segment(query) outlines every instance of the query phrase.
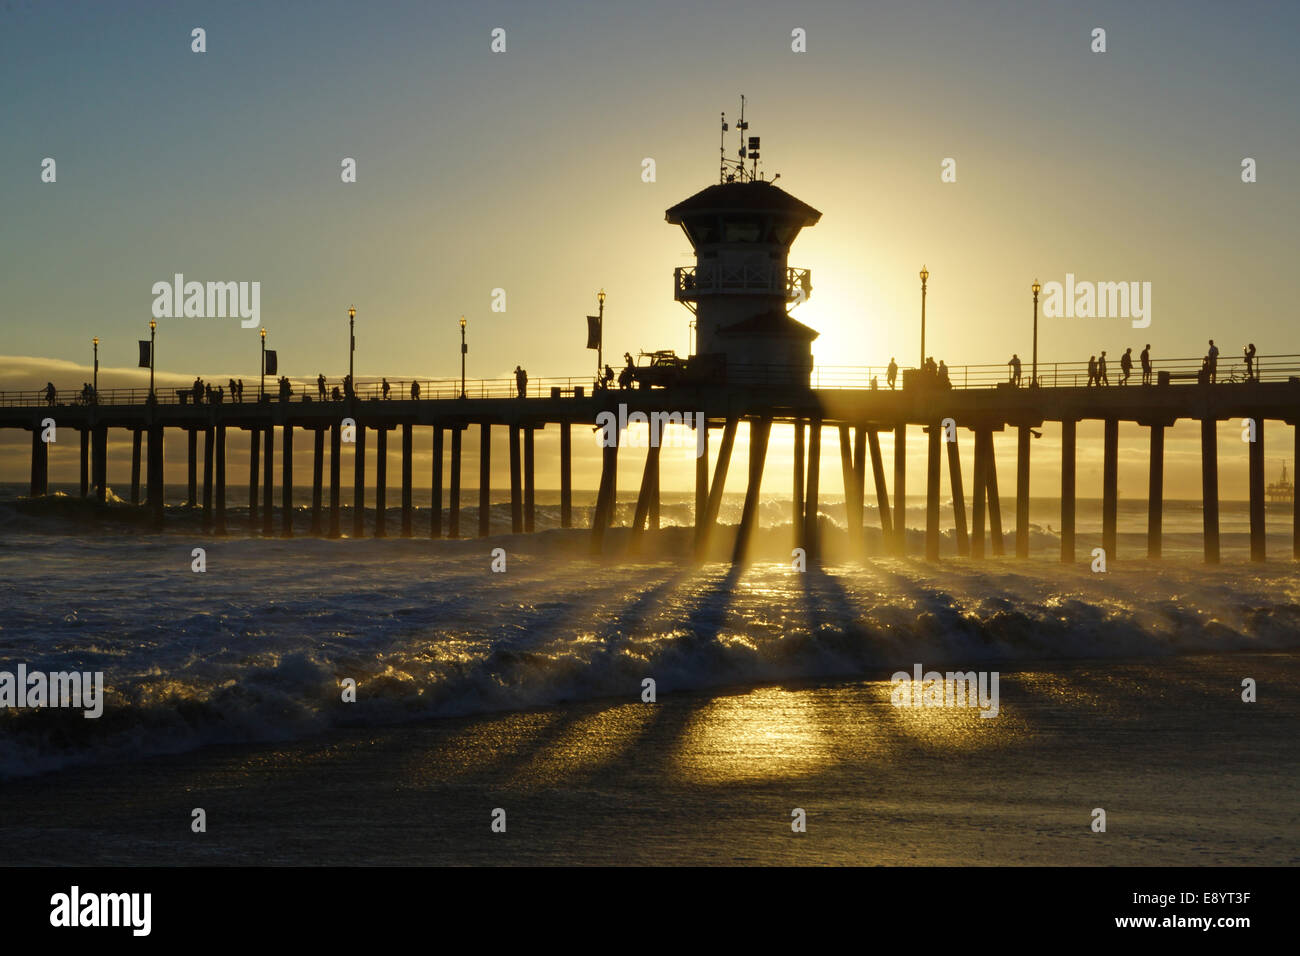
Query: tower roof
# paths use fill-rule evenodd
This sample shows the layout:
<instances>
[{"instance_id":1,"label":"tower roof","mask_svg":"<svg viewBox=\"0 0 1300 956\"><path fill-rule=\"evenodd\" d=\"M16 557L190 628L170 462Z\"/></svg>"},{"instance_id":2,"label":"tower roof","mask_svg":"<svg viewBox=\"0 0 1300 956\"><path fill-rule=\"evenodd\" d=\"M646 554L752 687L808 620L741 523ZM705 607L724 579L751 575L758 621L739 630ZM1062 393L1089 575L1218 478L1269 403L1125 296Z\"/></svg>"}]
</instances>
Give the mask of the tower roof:
<instances>
[{"instance_id":1,"label":"tower roof","mask_svg":"<svg viewBox=\"0 0 1300 956\"><path fill-rule=\"evenodd\" d=\"M685 216L704 213L747 211L780 212L798 220L804 225L813 225L822 217L820 212L767 181L751 181L714 184L706 188L668 209L665 214L666 222L680 226Z\"/></svg>"},{"instance_id":2,"label":"tower roof","mask_svg":"<svg viewBox=\"0 0 1300 956\"><path fill-rule=\"evenodd\" d=\"M774 309L759 313L741 321L720 329L717 334L721 336L742 336L751 337L758 336L802 339L810 342L819 336L818 332L796 320L787 313L778 309Z\"/></svg>"}]
</instances>

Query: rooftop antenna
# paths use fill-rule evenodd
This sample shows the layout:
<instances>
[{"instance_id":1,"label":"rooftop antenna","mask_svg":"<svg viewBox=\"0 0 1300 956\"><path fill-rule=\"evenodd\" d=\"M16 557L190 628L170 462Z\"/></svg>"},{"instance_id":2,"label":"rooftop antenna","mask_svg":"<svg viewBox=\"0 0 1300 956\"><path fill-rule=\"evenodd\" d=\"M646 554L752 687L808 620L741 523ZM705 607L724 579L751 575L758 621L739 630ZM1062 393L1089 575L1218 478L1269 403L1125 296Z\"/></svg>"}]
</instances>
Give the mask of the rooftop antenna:
<instances>
[{"instance_id":1,"label":"rooftop antenna","mask_svg":"<svg viewBox=\"0 0 1300 956\"><path fill-rule=\"evenodd\" d=\"M725 135L729 128L726 120L725 111L721 115L720 148L720 175L719 184L725 182L726 176Z\"/></svg>"},{"instance_id":2,"label":"rooftop antenna","mask_svg":"<svg viewBox=\"0 0 1300 956\"><path fill-rule=\"evenodd\" d=\"M720 182L755 181L759 179L757 169L759 158L760 138L755 136L745 136L750 124L744 118L746 99L742 93L741 100L740 117L735 126L738 142L737 159L727 159L725 155L725 134L729 129L723 112L722 116L720 148ZM750 170L746 169L746 160L751 160Z\"/></svg>"}]
</instances>

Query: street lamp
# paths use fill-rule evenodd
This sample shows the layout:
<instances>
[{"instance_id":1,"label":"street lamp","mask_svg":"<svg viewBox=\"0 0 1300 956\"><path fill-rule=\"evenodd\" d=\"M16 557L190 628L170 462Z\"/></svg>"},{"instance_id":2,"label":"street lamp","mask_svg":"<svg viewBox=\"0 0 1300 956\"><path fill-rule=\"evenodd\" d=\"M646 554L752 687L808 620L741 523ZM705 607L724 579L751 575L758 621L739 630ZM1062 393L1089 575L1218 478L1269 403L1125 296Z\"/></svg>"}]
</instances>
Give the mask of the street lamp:
<instances>
[{"instance_id":1,"label":"street lamp","mask_svg":"<svg viewBox=\"0 0 1300 956\"><path fill-rule=\"evenodd\" d=\"M925 347L925 308L927 284L929 273L927 268L923 265L919 275L922 285L921 310L921 352L919 369L924 369L926 356Z\"/></svg>"},{"instance_id":2,"label":"street lamp","mask_svg":"<svg viewBox=\"0 0 1300 956\"><path fill-rule=\"evenodd\" d=\"M261 350L261 362L260 367L261 373L259 387L259 402L263 400L264 396L265 360L265 340L267 332L266 327L260 328Z\"/></svg>"},{"instance_id":3,"label":"street lamp","mask_svg":"<svg viewBox=\"0 0 1300 956\"><path fill-rule=\"evenodd\" d=\"M1038 300L1041 289L1041 285L1036 278L1031 287L1033 295L1034 308L1033 319L1033 349L1032 364L1031 385L1037 386L1039 384L1037 374L1037 348L1038 326Z\"/></svg>"},{"instance_id":4,"label":"street lamp","mask_svg":"<svg viewBox=\"0 0 1300 956\"><path fill-rule=\"evenodd\" d=\"M598 305L598 322L600 334L598 341L598 351L597 382L602 382L603 368L603 308L606 297L606 294L602 287L597 293Z\"/></svg>"},{"instance_id":5,"label":"street lamp","mask_svg":"<svg viewBox=\"0 0 1300 956\"><path fill-rule=\"evenodd\" d=\"M154 387L155 350L156 328L156 320L150 319L149 326L151 331L150 350L150 386L149 397L150 403L156 403L156 398Z\"/></svg>"},{"instance_id":6,"label":"street lamp","mask_svg":"<svg viewBox=\"0 0 1300 956\"><path fill-rule=\"evenodd\" d=\"M350 306L349 311L350 348L349 353L349 387L355 394L354 363L355 341L354 327L355 313L355 308Z\"/></svg>"},{"instance_id":7,"label":"street lamp","mask_svg":"<svg viewBox=\"0 0 1300 956\"><path fill-rule=\"evenodd\" d=\"M467 322L463 314L459 321L459 326L462 340L461 345L462 366L460 399L467 398L465 384L465 370L467 347L465 340Z\"/></svg>"},{"instance_id":8,"label":"street lamp","mask_svg":"<svg viewBox=\"0 0 1300 956\"><path fill-rule=\"evenodd\" d=\"M98 362L98 350L99 338L96 336L92 338L94 354L93 371L92 396L93 401L97 404L97 384Z\"/></svg>"}]
</instances>

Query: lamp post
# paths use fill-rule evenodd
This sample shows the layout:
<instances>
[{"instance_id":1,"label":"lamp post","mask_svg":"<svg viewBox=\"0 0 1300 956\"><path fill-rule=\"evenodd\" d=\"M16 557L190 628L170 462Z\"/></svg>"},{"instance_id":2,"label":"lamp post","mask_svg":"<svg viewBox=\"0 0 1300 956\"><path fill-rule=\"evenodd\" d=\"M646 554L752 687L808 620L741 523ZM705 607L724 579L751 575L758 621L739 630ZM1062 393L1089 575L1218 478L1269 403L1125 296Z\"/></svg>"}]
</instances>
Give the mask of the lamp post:
<instances>
[{"instance_id":1,"label":"lamp post","mask_svg":"<svg viewBox=\"0 0 1300 956\"><path fill-rule=\"evenodd\" d=\"M924 369L926 356L925 347L925 309L927 285L929 273L927 268L923 265L919 275L922 287L921 306L921 348L920 363L917 369Z\"/></svg>"},{"instance_id":2,"label":"lamp post","mask_svg":"<svg viewBox=\"0 0 1300 956\"><path fill-rule=\"evenodd\" d=\"M149 399L150 403L156 402L156 398L154 388L155 348L156 332L156 320L150 319L149 326L151 331L150 350L150 382Z\"/></svg>"},{"instance_id":3,"label":"lamp post","mask_svg":"<svg viewBox=\"0 0 1300 956\"><path fill-rule=\"evenodd\" d=\"M463 314L459 321L459 325L461 337L461 354L462 358L461 365L461 388L460 399L467 399L465 383L465 372L467 348L465 340L467 322Z\"/></svg>"},{"instance_id":4,"label":"lamp post","mask_svg":"<svg viewBox=\"0 0 1300 956\"><path fill-rule=\"evenodd\" d=\"M263 400L264 396L265 360L265 340L267 332L266 327L260 328L261 350L261 362L260 367L261 373L259 387L259 402Z\"/></svg>"},{"instance_id":5,"label":"lamp post","mask_svg":"<svg viewBox=\"0 0 1300 956\"><path fill-rule=\"evenodd\" d=\"M355 342L354 325L356 309L350 305L349 312L349 329L350 337L349 360L349 387L355 394L354 362Z\"/></svg>"},{"instance_id":6,"label":"lamp post","mask_svg":"<svg viewBox=\"0 0 1300 956\"><path fill-rule=\"evenodd\" d=\"M602 287L597 293L598 305L598 322L600 333L598 341L598 355L597 378L598 383L602 381L603 369L603 308L606 297L606 294Z\"/></svg>"},{"instance_id":7,"label":"lamp post","mask_svg":"<svg viewBox=\"0 0 1300 956\"><path fill-rule=\"evenodd\" d=\"M92 399L97 405L97 384L98 362L98 350L99 338L96 336L92 338L94 355L93 368Z\"/></svg>"},{"instance_id":8,"label":"lamp post","mask_svg":"<svg viewBox=\"0 0 1300 956\"><path fill-rule=\"evenodd\" d=\"M1033 345L1032 362L1031 385L1035 386L1039 385L1037 374L1037 348L1038 326L1038 301L1041 285L1036 278L1031 287L1033 295Z\"/></svg>"}]
</instances>

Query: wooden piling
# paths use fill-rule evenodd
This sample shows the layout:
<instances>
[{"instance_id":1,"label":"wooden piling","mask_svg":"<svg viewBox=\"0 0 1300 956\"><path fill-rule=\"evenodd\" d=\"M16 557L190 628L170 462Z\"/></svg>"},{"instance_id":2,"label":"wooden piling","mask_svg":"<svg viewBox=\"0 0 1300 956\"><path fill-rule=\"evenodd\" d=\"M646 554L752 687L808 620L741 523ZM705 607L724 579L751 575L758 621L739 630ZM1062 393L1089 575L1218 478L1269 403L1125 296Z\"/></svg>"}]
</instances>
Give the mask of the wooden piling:
<instances>
[{"instance_id":1,"label":"wooden piling","mask_svg":"<svg viewBox=\"0 0 1300 956\"><path fill-rule=\"evenodd\" d=\"M955 430L951 441L946 441L951 495L953 504L957 555L962 556L970 556L970 541L967 524L967 519L961 463Z\"/></svg>"},{"instance_id":2,"label":"wooden piling","mask_svg":"<svg viewBox=\"0 0 1300 956\"><path fill-rule=\"evenodd\" d=\"M983 428L974 430L972 523L971 556L975 559L983 559L985 555L985 525L987 502L987 480L988 476L986 432Z\"/></svg>"},{"instance_id":3,"label":"wooden piling","mask_svg":"<svg viewBox=\"0 0 1300 956\"><path fill-rule=\"evenodd\" d=\"M147 458L147 495L155 527L160 527L163 521L165 502L164 449L164 429L160 424L150 425Z\"/></svg>"},{"instance_id":4,"label":"wooden piling","mask_svg":"<svg viewBox=\"0 0 1300 956\"><path fill-rule=\"evenodd\" d=\"M436 539L442 537L443 525L442 519L444 436L444 429L436 423L433 428L432 443L430 536Z\"/></svg>"},{"instance_id":5,"label":"wooden piling","mask_svg":"<svg viewBox=\"0 0 1300 956\"><path fill-rule=\"evenodd\" d=\"M560 460L560 490L561 494L560 509L561 513L560 518L561 528L572 528L572 447L571 422L564 421L559 424L561 449Z\"/></svg>"},{"instance_id":6,"label":"wooden piling","mask_svg":"<svg viewBox=\"0 0 1300 956\"><path fill-rule=\"evenodd\" d=\"M613 429L613 443L602 448L602 467L600 484L592 518L591 537L591 553L599 556L603 551L605 533L612 519L616 490L618 443L621 437L619 430Z\"/></svg>"},{"instance_id":7,"label":"wooden piling","mask_svg":"<svg viewBox=\"0 0 1300 956\"><path fill-rule=\"evenodd\" d=\"M218 536L227 534L226 518L226 426L218 423L215 427L215 478L214 531Z\"/></svg>"},{"instance_id":8,"label":"wooden piling","mask_svg":"<svg viewBox=\"0 0 1300 956\"><path fill-rule=\"evenodd\" d=\"M997 475L993 432L989 429L985 434L986 453L985 458L989 519L992 552L993 556L1002 556L1005 552L1002 520Z\"/></svg>"},{"instance_id":9,"label":"wooden piling","mask_svg":"<svg viewBox=\"0 0 1300 956\"><path fill-rule=\"evenodd\" d=\"M1265 487L1265 460L1264 455L1265 423L1263 418L1257 415L1251 419L1254 426L1254 440L1248 443L1249 516L1250 538L1250 556L1252 561L1261 562L1266 560Z\"/></svg>"},{"instance_id":10,"label":"wooden piling","mask_svg":"<svg viewBox=\"0 0 1300 956\"><path fill-rule=\"evenodd\" d=\"M454 539L460 537L460 508L461 496L462 444L464 426L454 425L452 429L450 472L448 536Z\"/></svg>"},{"instance_id":11,"label":"wooden piling","mask_svg":"<svg viewBox=\"0 0 1300 956\"><path fill-rule=\"evenodd\" d=\"M487 537L490 533L490 471L491 437L490 424L485 422L480 424L480 464L479 487L479 537Z\"/></svg>"},{"instance_id":12,"label":"wooden piling","mask_svg":"<svg viewBox=\"0 0 1300 956\"><path fill-rule=\"evenodd\" d=\"M1150 437L1148 508L1148 559L1160 559L1162 552L1163 481L1164 459L1164 424L1154 422L1150 427Z\"/></svg>"},{"instance_id":13,"label":"wooden piling","mask_svg":"<svg viewBox=\"0 0 1300 956\"><path fill-rule=\"evenodd\" d=\"M927 428L927 462L925 556L927 561L938 561L940 556L940 530L939 525L940 509L941 441L943 431L942 424L933 420Z\"/></svg>"},{"instance_id":14,"label":"wooden piling","mask_svg":"<svg viewBox=\"0 0 1300 956\"><path fill-rule=\"evenodd\" d=\"M508 430L510 477L510 496L511 530L512 534L519 534L523 530L521 474L521 466L520 429L517 424L510 424Z\"/></svg>"},{"instance_id":15,"label":"wooden piling","mask_svg":"<svg viewBox=\"0 0 1300 956\"><path fill-rule=\"evenodd\" d=\"M802 419L796 418L793 424L794 435L793 484L792 509L792 528L794 532L794 547L804 547L804 499L805 475L805 426Z\"/></svg>"},{"instance_id":16,"label":"wooden piling","mask_svg":"<svg viewBox=\"0 0 1300 956\"><path fill-rule=\"evenodd\" d=\"M258 428L252 426L249 430L250 436L249 467L248 516L250 529L256 529L258 522L258 510L259 506L258 485L260 473L260 436Z\"/></svg>"},{"instance_id":17,"label":"wooden piling","mask_svg":"<svg viewBox=\"0 0 1300 956\"><path fill-rule=\"evenodd\" d=\"M330 429L330 497L329 538L340 538L341 458L341 423L336 421L332 425Z\"/></svg>"},{"instance_id":18,"label":"wooden piling","mask_svg":"<svg viewBox=\"0 0 1300 956\"><path fill-rule=\"evenodd\" d=\"M140 501L141 449L142 439L142 429L133 429L132 436L131 494L131 505L139 505Z\"/></svg>"},{"instance_id":19,"label":"wooden piling","mask_svg":"<svg viewBox=\"0 0 1300 956\"><path fill-rule=\"evenodd\" d=\"M386 504L387 446L388 425L380 424L376 429L375 520L375 538L381 538L386 537Z\"/></svg>"},{"instance_id":20,"label":"wooden piling","mask_svg":"<svg viewBox=\"0 0 1300 956\"><path fill-rule=\"evenodd\" d=\"M1103 477L1102 544L1108 562L1115 561L1117 554L1117 506L1118 420L1111 418L1104 421Z\"/></svg>"},{"instance_id":21,"label":"wooden piling","mask_svg":"<svg viewBox=\"0 0 1300 956\"><path fill-rule=\"evenodd\" d=\"M1300 560L1300 496L1292 495L1293 523L1293 560ZM1300 468L1300 421L1293 423L1293 464L1294 468Z\"/></svg>"},{"instance_id":22,"label":"wooden piling","mask_svg":"<svg viewBox=\"0 0 1300 956\"><path fill-rule=\"evenodd\" d=\"M842 480L844 492L846 531L850 549L856 555L860 555L863 547L863 523L860 503L856 498L857 481L850 427L846 424L839 424L838 429L840 449Z\"/></svg>"},{"instance_id":23,"label":"wooden piling","mask_svg":"<svg viewBox=\"0 0 1300 956\"><path fill-rule=\"evenodd\" d=\"M192 509L197 507L197 479L198 475L197 462L197 447L198 431L193 428L185 429L187 436L187 494L186 507Z\"/></svg>"},{"instance_id":24,"label":"wooden piling","mask_svg":"<svg viewBox=\"0 0 1300 956\"><path fill-rule=\"evenodd\" d=\"M365 461L366 425L358 420L355 425L354 466L354 504L353 537L358 538L363 537L365 532L365 503L364 499L365 477Z\"/></svg>"},{"instance_id":25,"label":"wooden piling","mask_svg":"<svg viewBox=\"0 0 1300 956\"><path fill-rule=\"evenodd\" d=\"M1062 564L1075 562L1076 500L1076 460L1077 422L1072 419L1062 420L1061 512L1061 534L1060 539Z\"/></svg>"},{"instance_id":26,"label":"wooden piling","mask_svg":"<svg viewBox=\"0 0 1300 956\"><path fill-rule=\"evenodd\" d=\"M274 472L273 468L275 427L273 423L264 428L264 457L262 530L264 535L271 535L274 531Z\"/></svg>"},{"instance_id":27,"label":"wooden piling","mask_svg":"<svg viewBox=\"0 0 1300 956\"><path fill-rule=\"evenodd\" d=\"M737 417L727 417L712 480L709 486L709 492L702 523L698 523L695 544L697 560L707 560L713 531L716 525L738 423Z\"/></svg>"},{"instance_id":28,"label":"wooden piling","mask_svg":"<svg viewBox=\"0 0 1300 956\"><path fill-rule=\"evenodd\" d=\"M749 446L749 473L741 520L734 543L732 561L736 564L742 564L747 560L749 544L757 517L762 475L772 422L770 417L750 421Z\"/></svg>"},{"instance_id":29,"label":"wooden piling","mask_svg":"<svg viewBox=\"0 0 1300 956\"><path fill-rule=\"evenodd\" d=\"M282 463L281 486L281 536L287 538L293 537L293 428L286 420L282 428Z\"/></svg>"},{"instance_id":30,"label":"wooden piling","mask_svg":"<svg viewBox=\"0 0 1300 956\"><path fill-rule=\"evenodd\" d=\"M523 434L524 450L524 533L532 533L535 529L536 506L535 501L535 428L530 424L524 428Z\"/></svg>"},{"instance_id":31,"label":"wooden piling","mask_svg":"<svg viewBox=\"0 0 1300 956\"><path fill-rule=\"evenodd\" d=\"M886 551L891 550L892 530L891 515L888 488L886 482L878 430L868 428L867 435L881 529L883 546Z\"/></svg>"},{"instance_id":32,"label":"wooden piling","mask_svg":"<svg viewBox=\"0 0 1300 956\"><path fill-rule=\"evenodd\" d=\"M894 511L895 553L899 556L905 556L907 548L906 535L906 423L898 423L895 428L894 449Z\"/></svg>"},{"instance_id":33,"label":"wooden piling","mask_svg":"<svg viewBox=\"0 0 1300 956\"><path fill-rule=\"evenodd\" d=\"M859 425L855 427L853 467L854 487L853 492L855 509L857 516L857 535L860 552L865 552L865 428Z\"/></svg>"},{"instance_id":34,"label":"wooden piling","mask_svg":"<svg viewBox=\"0 0 1300 956\"><path fill-rule=\"evenodd\" d=\"M210 423L203 431L202 528L203 532L210 532L212 528L213 485L214 473L214 429Z\"/></svg>"},{"instance_id":35,"label":"wooden piling","mask_svg":"<svg viewBox=\"0 0 1300 956\"><path fill-rule=\"evenodd\" d=\"M84 499L89 496L89 457L90 433L88 427L84 427L79 430L80 448L80 497Z\"/></svg>"},{"instance_id":36,"label":"wooden piling","mask_svg":"<svg viewBox=\"0 0 1300 956\"><path fill-rule=\"evenodd\" d=\"M43 439L43 428L39 425L35 425L32 430L31 476L30 487L30 493L32 497L44 496L48 494L48 444ZM138 441L137 443L136 485L138 490Z\"/></svg>"},{"instance_id":37,"label":"wooden piling","mask_svg":"<svg viewBox=\"0 0 1300 956\"><path fill-rule=\"evenodd\" d=\"M634 551L639 547L641 535L646 527L659 472L660 444L654 443L649 446L633 519L631 546Z\"/></svg>"},{"instance_id":38,"label":"wooden piling","mask_svg":"<svg viewBox=\"0 0 1300 956\"><path fill-rule=\"evenodd\" d=\"M806 466L807 474L804 502L804 546L806 557L811 561L821 559L821 545L819 519L819 493L822 421L819 416L809 419L808 453Z\"/></svg>"},{"instance_id":39,"label":"wooden piling","mask_svg":"<svg viewBox=\"0 0 1300 956\"><path fill-rule=\"evenodd\" d=\"M1030 445L1031 433L1028 425L1018 425L1017 436L1017 481L1016 504L1016 557L1022 559L1027 558L1029 553L1029 507L1030 473Z\"/></svg>"},{"instance_id":40,"label":"wooden piling","mask_svg":"<svg viewBox=\"0 0 1300 956\"><path fill-rule=\"evenodd\" d=\"M311 535L320 535L322 530L323 479L324 473L324 444L325 432L324 428L316 427L313 432L313 482L311 524Z\"/></svg>"},{"instance_id":41,"label":"wooden piling","mask_svg":"<svg viewBox=\"0 0 1300 956\"><path fill-rule=\"evenodd\" d=\"M401 428L402 443L401 449L401 537L412 537L413 503L413 426L409 423L402 423Z\"/></svg>"},{"instance_id":42,"label":"wooden piling","mask_svg":"<svg viewBox=\"0 0 1300 956\"><path fill-rule=\"evenodd\" d=\"M107 425L98 425L92 431L92 482L95 488L95 496L98 503L102 504L106 503L107 481Z\"/></svg>"},{"instance_id":43,"label":"wooden piling","mask_svg":"<svg viewBox=\"0 0 1300 956\"><path fill-rule=\"evenodd\" d=\"M1204 558L1205 562L1215 564L1220 562L1218 483L1217 462L1217 422L1214 418L1201 419Z\"/></svg>"}]
</instances>

